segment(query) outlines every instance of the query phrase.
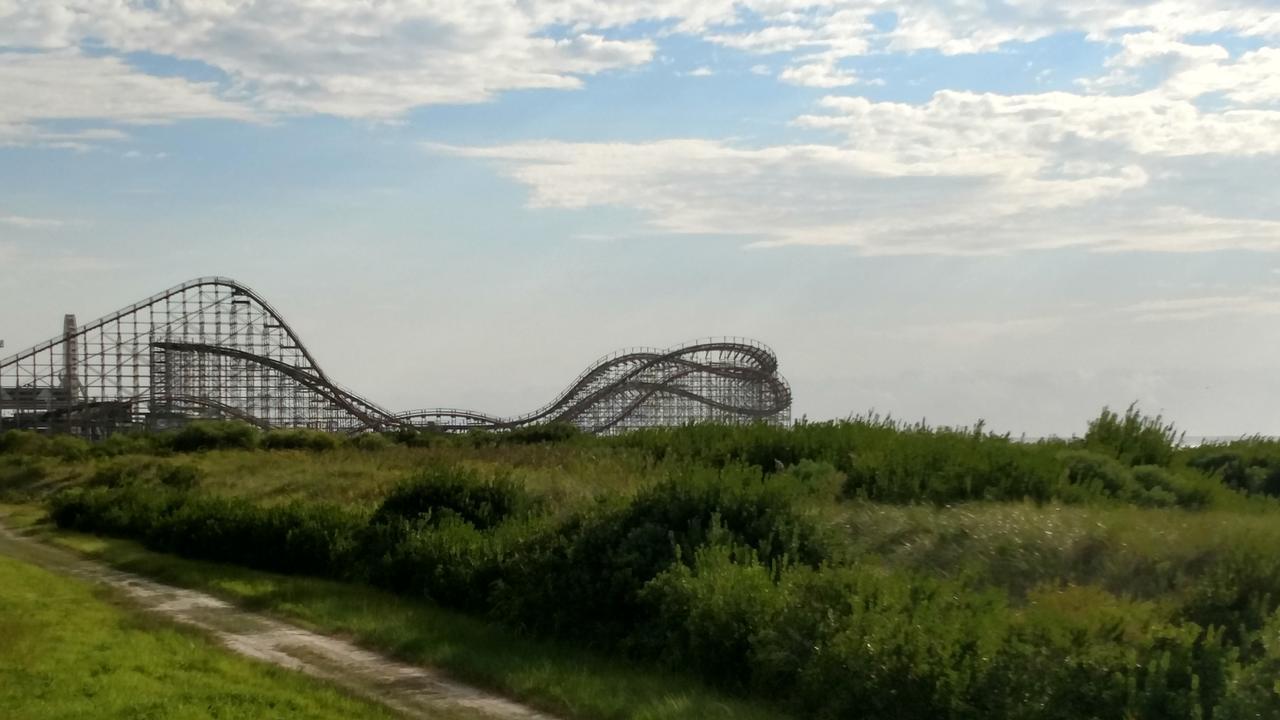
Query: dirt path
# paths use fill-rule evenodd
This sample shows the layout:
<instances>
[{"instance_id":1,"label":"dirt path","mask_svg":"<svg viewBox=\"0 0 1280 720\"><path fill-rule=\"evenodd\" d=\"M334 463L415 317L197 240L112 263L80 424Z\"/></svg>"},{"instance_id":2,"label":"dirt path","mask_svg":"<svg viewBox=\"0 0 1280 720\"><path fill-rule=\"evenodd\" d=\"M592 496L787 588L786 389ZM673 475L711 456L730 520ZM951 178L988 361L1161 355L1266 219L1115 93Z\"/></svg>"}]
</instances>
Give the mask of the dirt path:
<instances>
[{"instance_id":1,"label":"dirt path","mask_svg":"<svg viewBox=\"0 0 1280 720\"><path fill-rule=\"evenodd\" d=\"M317 676L382 703L410 717L433 718L439 720L556 720L526 706L447 679L432 669L404 664L338 639L319 634L245 610L201 592L170 586L103 566L57 548L17 535L0 523L0 553L113 588L143 610L208 631L234 652Z\"/></svg>"}]
</instances>

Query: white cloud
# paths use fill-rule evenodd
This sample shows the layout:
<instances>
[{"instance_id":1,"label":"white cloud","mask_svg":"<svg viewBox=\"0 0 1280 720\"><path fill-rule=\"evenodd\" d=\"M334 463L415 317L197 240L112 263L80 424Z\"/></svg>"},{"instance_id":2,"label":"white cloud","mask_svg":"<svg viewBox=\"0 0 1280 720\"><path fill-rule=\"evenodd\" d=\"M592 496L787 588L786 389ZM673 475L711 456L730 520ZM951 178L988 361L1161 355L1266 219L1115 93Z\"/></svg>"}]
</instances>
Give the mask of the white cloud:
<instances>
[{"instance_id":1,"label":"white cloud","mask_svg":"<svg viewBox=\"0 0 1280 720\"><path fill-rule=\"evenodd\" d=\"M853 73L839 68L836 64L834 58L826 58L787 68L778 76L781 81L791 84L810 87L825 88L833 88L853 85L857 83L858 79Z\"/></svg>"},{"instance_id":2,"label":"white cloud","mask_svg":"<svg viewBox=\"0 0 1280 720\"><path fill-rule=\"evenodd\" d=\"M126 135L118 129L106 127L68 130L50 129L45 123L55 120L102 121L133 124L156 123L196 118L254 119L254 113L240 105L220 98L211 84L192 82L181 78L152 76L136 70L119 58L108 56L91 57L74 50L38 53L22 52L0 52L0 98L0 145L42 145L79 148L102 142L122 139Z\"/></svg>"},{"instance_id":3,"label":"white cloud","mask_svg":"<svg viewBox=\"0 0 1280 720\"><path fill-rule=\"evenodd\" d=\"M1228 247L1280 251L1280 214L1218 213L1201 205L1194 180L1168 168L1168 162L1188 157L1257 158L1256 172L1273 172L1280 153L1280 111L1253 109L1202 110L1193 103L1151 92L1130 96L1079 95L1067 93L1009 96L943 91L922 105L870 101L860 97L829 97L820 104L826 112L798 118L798 125L835 132L843 141L837 145L790 145L748 148L703 139L623 144L536 142L488 148L449 148L451 152L499 161L504 173L530 188L534 207L624 206L644 211L655 228L676 233L737 235L756 245L849 245L866 254L983 253L1076 246L1102 251L1141 250L1192 252Z\"/></svg>"},{"instance_id":4,"label":"white cloud","mask_svg":"<svg viewBox=\"0 0 1280 720\"><path fill-rule=\"evenodd\" d=\"M500 162L505 174L530 187L532 207L582 208L594 206L628 206L644 211L655 229L675 233L735 235L769 244L852 245L867 253L984 253L1031 247L1088 243L1089 239L1041 233L989 242L986 227L1031 213L1067 208L1144 184L1146 178L1139 170L1123 168L1113 174L1067 179L1046 179L969 173L944 176L932 172L918 175L889 171L875 158L851 149L828 146L785 146L745 150L714 141L676 140L659 142L623 144L540 142L485 148L431 148Z\"/></svg>"},{"instance_id":5,"label":"white cloud","mask_svg":"<svg viewBox=\"0 0 1280 720\"><path fill-rule=\"evenodd\" d=\"M226 86L268 112L321 113L352 117L391 118L422 104L480 102L504 90L541 88L568 89L580 86L581 77L649 62L655 51L651 39L615 40L586 28L549 37L546 30L573 19L559 15L548 2L522 8L497 0L462 3L422 3L404 0L367 4L283 0L269 3L103 3L84 8L75 3L0 5L0 45L73 49L91 40L117 52L147 52L200 62L226 74Z\"/></svg>"},{"instance_id":6,"label":"white cloud","mask_svg":"<svg viewBox=\"0 0 1280 720\"><path fill-rule=\"evenodd\" d=\"M1222 93L1226 100L1237 105L1253 105L1270 103L1280 100L1280 48L1266 47L1244 53L1234 60L1224 47L1215 44L1201 45L1184 43L1155 32L1126 34L1120 41L1122 50L1106 61L1111 73L1099 79L1082 81L1082 85L1088 88L1103 89L1141 85L1143 73L1157 75L1156 91L1171 98L1192 99L1211 93Z\"/></svg>"},{"instance_id":7,"label":"white cloud","mask_svg":"<svg viewBox=\"0 0 1280 720\"><path fill-rule=\"evenodd\" d=\"M1080 95L1060 92L1010 96L941 90L923 105L872 101L859 97L827 97L821 103L828 113L805 115L796 120L802 126L845 132L850 145L879 157L888 165L931 166L943 171L1003 164L1039 169L1056 157L1088 154L1068 146L1087 144L1100 151L1098 162L1109 162L1114 147L1143 154L1174 156L1213 153L1249 155L1280 153L1280 111L1240 109L1206 113L1191 102L1151 93L1129 96Z\"/></svg>"},{"instance_id":8,"label":"white cloud","mask_svg":"<svg viewBox=\"0 0 1280 720\"><path fill-rule=\"evenodd\" d=\"M489 148L454 148L449 151L499 161L507 174L530 188L533 205L556 207L626 206L648 212L654 227L668 232L737 234L760 244L846 244L867 252L994 252L1078 244L1097 249L1198 250L1218 246L1276 249L1275 211L1208 207L1168 162L1208 156L1273 168L1280 146L1280 50L1268 47L1234 56L1224 48L1195 41L1204 32L1280 39L1280 16L1267 0L1091 0L1087 2L916 0L886 5L880 0L658 0L653 3L575 0L451 3L392 0L371 4L294 0L276 2L38 3L0 0L0 45L39 50L0 53L0 144L43 144L76 147L124 137L119 125L204 118L249 120L291 112L391 120L422 104L480 102L512 89L574 89L595 74L640 66L655 59L655 38L674 31L768 58L751 69L800 86L838 88L859 82L846 59L865 54L931 49L946 53L980 52L1072 30L1118 46L1105 75L1078 92L1001 95L943 90L920 104L877 102L854 96L829 97L794 124L830 134L829 144L747 147L708 139L621 144L536 142ZM146 74L119 58L136 51L192 61L212 83ZM887 30L872 17L888 8L897 18Z\"/></svg>"},{"instance_id":9,"label":"white cloud","mask_svg":"<svg viewBox=\"0 0 1280 720\"><path fill-rule=\"evenodd\" d=\"M376 3L346 3L309 0L185 2L158 3L9 0L0 4L0 46L54 50L91 46L115 53L146 52L198 62L221 73L220 88L261 110L276 113L322 113L350 117L389 119L420 105L481 102L512 89L574 89L592 74L644 65L656 57L653 36L675 31L754 54L797 53L824 59L784 59L783 81L826 87L848 85L853 77L834 70L841 59L876 52L933 49L948 53L991 51L1010 41L1028 41L1063 32L1084 32L1097 39L1120 38L1138 28L1157 28L1166 42L1179 42L1193 33L1222 32L1269 38L1280 37L1280 17L1269 0L1094 0L1070 3L1035 0L975 4L966 0L911 0L887 5L881 0L659 0L652 3L580 0L535 0L514 4L502 0L478 0L469 3L386 0ZM1245 63L1259 84L1274 87L1273 58L1261 56ZM880 29L871 19L889 9L897 18L892 28ZM659 31L635 28L641 22L660 24Z\"/></svg>"},{"instance_id":10,"label":"white cloud","mask_svg":"<svg viewBox=\"0 0 1280 720\"><path fill-rule=\"evenodd\" d=\"M709 67L705 66L701 66L685 74L689 76L694 77L710 77L715 75L715 71Z\"/></svg>"}]
</instances>

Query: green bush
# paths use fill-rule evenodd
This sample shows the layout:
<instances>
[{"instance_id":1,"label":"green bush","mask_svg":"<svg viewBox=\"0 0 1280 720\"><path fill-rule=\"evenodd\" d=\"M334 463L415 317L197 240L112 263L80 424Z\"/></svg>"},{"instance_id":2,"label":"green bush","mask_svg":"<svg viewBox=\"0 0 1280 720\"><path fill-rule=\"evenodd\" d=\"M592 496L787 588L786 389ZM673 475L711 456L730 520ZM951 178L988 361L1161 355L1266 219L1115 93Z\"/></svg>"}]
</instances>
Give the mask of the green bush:
<instances>
[{"instance_id":1,"label":"green bush","mask_svg":"<svg viewBox=\"0 0 1280 720\"><path fill-rule=\"evenodd\" d=\"M363 451L376 451L384 449L392 445L392 440L380 433L370 432L358 434L349 438L348 443L350 446ZM400 440L403 444L418 447L417 440L408 439ZM415 433L412 437L417 438L420 434Z\"/></svg>"},{"instance_id":2,"label":"green bush","mask_svg":"<svg viewBox=\"0 0 1280 720\"><path fill-rule=\"evenodd\" d=\"M331 450L339 446L339 439L332 434L321 431L301 428L273 429L261 434L260 445L263 449L272 450L294 449L298 450L319 451Z\"/></svg>"},{"instance_id":3,"label":"green bush","mask_svg":"<svg viewBox=\"0 0 1280 720\"><path fill-rule=\"evenodd\" d=\"M183 505L187 497L185 493L168 488L150 485L130 484L115 488L102 486L73 488L56 493L50 500L50 517L59 527L144 540L164 521L165 517Z\"/></svg>"},{"instance_id":4,"label":"green bush","mask_svg":"<svg viewBox=\"0 0 1280 720\"><path fill-rule=\"evenodd\" d=\"M497 436L503 444L511 444L562 443L583 436L582 430L570 423L548 423L520 427Z\"/></svg>"},{"instance_id":5,"label":"green bush","mask_svg":"<svg viewBox=\"0 0 1280 720\"><path fill-rule=\"evenodd\" d=\"M1233 489L1252 494L1280 497L1280 441L1256 437L1228 443L1205 445L1184 451L1187 466L1219 478L1223 484Z\"/></svg>"},{"instance_id":6,"label":"green bush","mask_svg":"<svg viewBox=\"0 0 1280 720\"><path fill-rule=\"evenodd\" d=\"M808 639L774 626L787 608L788 597L775 583L774 573L759 562L752 550L716 539L695 551L691 564L675 563L644 585L639 598L649 607L650 625L642 631L648 650L675 668L695 668L706 678L722 686L741 692L764 685L780 687L794 678L795 648L761 648L764 632L775 640L782 635L803 645Z\"/></svg>"},{"instance_id":7,"label":"green bush","mask_svg":"<svg viewBox=\"0 0 1280 720\"><path fill-rule=\"evenodd\" d=\"M47 435L25 430L10 430L0 434L0 454L22 455L36 457L49 457L72 462L84 459L90 454L90 444L84 439L69 435Z\"/></svg>"},{"instance_id":8,"label":"green bush","mask_svg":"<svg viewBox=\"0 0 1280 720\"><path fill-rule=\"evenodd\" d=\"M41 455L47 443L48 437L35 432L24 430L9 430L0 434L0 454Z\"/></svg>"},{"instance_id":9,"label":"green bush","mask_svg":"<svg viewBox=\"0 0 1280 720\"><path fill-rule=\"evenodd\" d=\"M146 455L162 454L168 451L162 440L162 436L142 433L117 433L109 436L92 446L92 454L98 457L114 457L133 454Z\"/></svg>"},{"instance_id":10,"label":"green bush","mask_svg":"<svg viewBox=\"0 0 1280 720\"><path fill-rule=\"evenodd\" d=\"M414 477L398 486L386 497L373 516L373 523L384 523L399 520L415 522L422 518L437 521L450 517L458 517L482 530L491 528L512 517L528 515L537 509L537 500L521 485L504 476L486 478L471 470L458 466L438 464L427 467Z\"/></svg>"},{"instance_id":11,"label":"green bush","mask_svg":"<svg viewBox=\"0 0 1280 720\"><path fill-rule=\"evenodd\" d=\"M1146 465L1169 466L1183 437L1172 424L1165 424L1161 416L1150 417L1143 415L1135 405L1130 405L1122 417L1106 407L1098 417L1090 422L1083 441L1086 447L1107 453L1129 465Z\"/></svg>"},{"instance_id":12,"label":"green bush","mask_svg":"<svg viewBox=\"0 0 1280 720\"><path fill-rule=\"evenodd\" d=\"M644 489L628 502L608 502L569 517L553 531L534 535L518 546L503 585L495 592L496 614L514 624L550 633L586 632L604 642L622 641L646 621L646 609L639 596L642 587L681 558L690 558L715 532L757 553L764 563L795 562L816 566L832 558L831 546L811 518L797 509L793 500L796 489L789 484L762 475L758 469L730 468L721 472L691 468L685 473Z\"/></svg>"},{"instance_id":13,"label":"green bush","mask_svg":"<svg viewBox=\"0 0 1280 720\"><path fill-rule=\"evenodd\" d=\"M1254 654L1258 656L1255 662L1234 664L1222 701L1213 716L1217 720L1251 720L1280 717L1280 640L1280 613L1275 613L1267 622L1258 637Z\"/></svg>"},{"instance_id":14,"label":"green bush","mask_svg":"<svg viewBox=\"0 0 1280 720\"><path fill-rule=\"evenodd\" d=\"M176 452L193 452L224 449L253 449L257 446L261 432L254 426L238 421L194 421L169 435L163 437L168 448Z\"/></svg>"},{"instance_id":15,"label":"green bush","mask_svg":"<svg viewBox=\"0 0 1280 720\"><path fill-rule=\"evenodd\" d=\"M27 500L37 493L37 489L49 476L47 461L42 458L23 455L0 455L0 499L19 501Z\"/></svg>"},{"instance_id":16,"label":"green bush","mask_svg":"<svg viewBox=\"0 0 1280 720\"><path fill-rule=\"evenodd\" d=\"M852 454L846 464L848 478L845 488L846 495L888 502L926 501L941 504L968 499L1011 500L1031 499L1044 501L1056 496L1058 481L1058 466L1053 454L1038 445L1017 443L1007 438L960 431L912 429L893 433L867 449Z\"/></svg>"}]
</instances>

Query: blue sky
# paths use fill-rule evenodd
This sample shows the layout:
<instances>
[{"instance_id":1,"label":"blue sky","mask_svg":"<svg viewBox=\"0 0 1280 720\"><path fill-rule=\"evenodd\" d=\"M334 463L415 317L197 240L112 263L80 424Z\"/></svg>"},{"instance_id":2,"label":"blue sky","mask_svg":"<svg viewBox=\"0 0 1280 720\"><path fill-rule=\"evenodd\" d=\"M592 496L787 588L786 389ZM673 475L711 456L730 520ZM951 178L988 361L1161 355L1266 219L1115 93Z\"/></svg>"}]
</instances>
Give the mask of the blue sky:
<instances>
[{"instance_id":1,"label":"blue sky","mask_svg":"<svg viewBox=\"0 0 1280 720\"><path fill-rule=\"evenodd\" d=\"M626 345L665 346L708 335L749 335L774 346L796 391L796 414L825 419L869 410L1034 435L1079 432L1099 408L1138 402L1196 434L1280 433L1280 331L1280 13L1266 0L1099 0L1078 3L839 0L470 2L70 3L0 0L0 336L11 350L53 335L64 311L91 318L192 276L227 274L255 287L289 316L332 376L390 407L461 406L512 414L540 405L596 356Z\"/></svg>"}]
</instances>

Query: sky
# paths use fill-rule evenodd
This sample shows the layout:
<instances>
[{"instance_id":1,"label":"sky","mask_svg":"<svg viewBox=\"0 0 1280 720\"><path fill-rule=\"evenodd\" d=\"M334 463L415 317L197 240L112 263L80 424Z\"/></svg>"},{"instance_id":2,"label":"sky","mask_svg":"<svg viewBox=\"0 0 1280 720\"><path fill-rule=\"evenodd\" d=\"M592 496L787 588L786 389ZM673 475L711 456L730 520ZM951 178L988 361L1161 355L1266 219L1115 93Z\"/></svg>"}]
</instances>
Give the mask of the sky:
<instances>
[{"instance_id":1,"label":"sky","mask_svg":"<svg viewBox=\"0 0 1280 720\"><path fill-rule=\"evenodd\" d=\"M489 0L0 0L0 335L8 353L58 334L63 312L90 320L189 278L222 274L255 288L286 316L331 377L393 410L446 405L513 415L544 404L596 357L627 346L665 347L706 336L750 336L773 347L795 394L794 416L825 420L874 411L894 417L1037 436L1079 434L1103 406L1159 412L1192 435L1280 434L1280 2L1276 0L803 0L501 1Z\"/></svg>"}]
</instances>

